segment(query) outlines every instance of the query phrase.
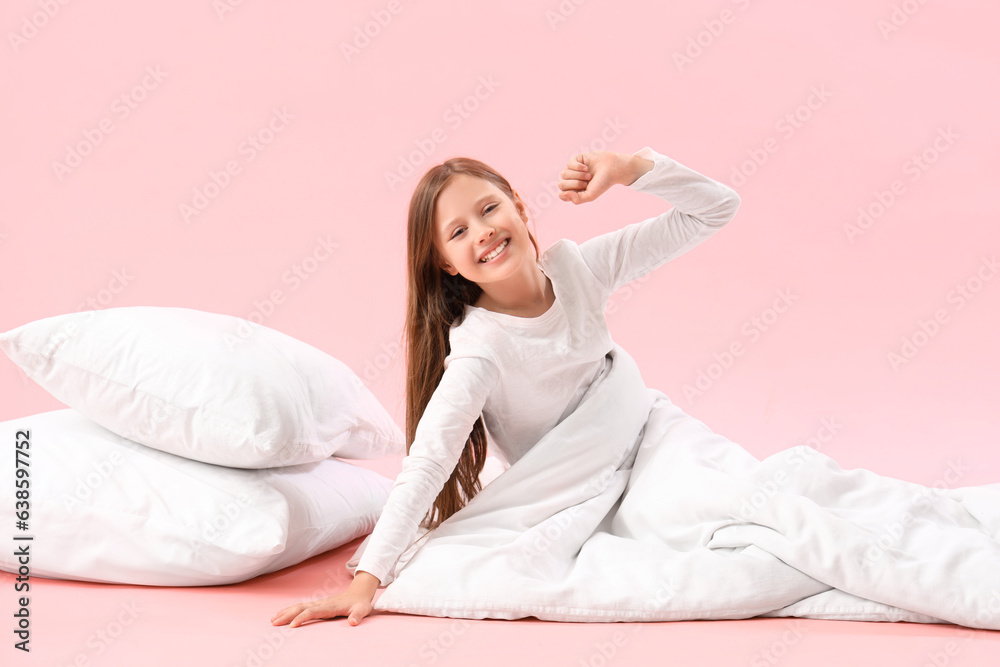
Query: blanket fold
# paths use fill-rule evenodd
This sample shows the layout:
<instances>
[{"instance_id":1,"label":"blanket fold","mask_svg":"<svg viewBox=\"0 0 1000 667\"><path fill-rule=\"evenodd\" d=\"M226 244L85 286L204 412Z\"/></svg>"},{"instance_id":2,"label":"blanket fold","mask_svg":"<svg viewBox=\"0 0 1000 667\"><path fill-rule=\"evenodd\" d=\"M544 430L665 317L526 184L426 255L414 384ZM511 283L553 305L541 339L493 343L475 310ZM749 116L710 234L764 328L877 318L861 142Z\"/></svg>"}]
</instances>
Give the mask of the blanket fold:
<instances>
[{"instance_id":1,"label":"blanket fold","mask_svg":"<svg viewBox=\"0 0 1000 667\"><path fill-rule=\"evenodd\" d=\"M634 360L616 344L600 377L589 388L578 407L466 505L437 528L422 535L401 557L374 609L455 618L524 618L583 622L718 619L781 616L958 624L1000 630L1000 484L949 489L931 488L861 470L842 470L832 459L809 447L794 447L761 460L682 411L663 393L646 387ZM357 564L363 543L348 566Z\"/></svg>"}]
</instances>

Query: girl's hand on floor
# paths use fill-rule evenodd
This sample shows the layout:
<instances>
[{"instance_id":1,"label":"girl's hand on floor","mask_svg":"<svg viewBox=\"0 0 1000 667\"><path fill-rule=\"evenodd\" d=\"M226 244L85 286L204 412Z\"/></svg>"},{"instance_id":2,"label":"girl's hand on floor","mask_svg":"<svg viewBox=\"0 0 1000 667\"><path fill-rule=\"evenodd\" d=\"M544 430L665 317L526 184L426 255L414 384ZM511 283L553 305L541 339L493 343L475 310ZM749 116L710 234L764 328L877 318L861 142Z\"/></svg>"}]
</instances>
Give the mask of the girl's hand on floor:
<instances>
[{"instance_id":1,"label":"girl's hand on floor","mask_svg":"<svg viewBox=\"0 0 1000 667\"><path fill-rule=\"evenodd\" d=\"M304 603L298 603L282 609L271 619L272 625L282 625L289 624L289 627L296 627L310 620L333 618L341 616L348 616L348 623L354 627L373 610L372 598L350 587L337 595Z\"/></svg>"},{"instance_id":2,"label":"girl's hand on floor","mask_svg":"<svg viewBox=\"0 0 1000 667\"><path fill-rule=\"evenodd\" d=\"M590 151L573 156L568 162L567 167L561 173L561 179L558 184L559 189L564 191L558 195L560 199L577 204L593 201L615 184L629 182L634 175L629 167L629 157L613 151Z\"/></svg>"}]
</instances>

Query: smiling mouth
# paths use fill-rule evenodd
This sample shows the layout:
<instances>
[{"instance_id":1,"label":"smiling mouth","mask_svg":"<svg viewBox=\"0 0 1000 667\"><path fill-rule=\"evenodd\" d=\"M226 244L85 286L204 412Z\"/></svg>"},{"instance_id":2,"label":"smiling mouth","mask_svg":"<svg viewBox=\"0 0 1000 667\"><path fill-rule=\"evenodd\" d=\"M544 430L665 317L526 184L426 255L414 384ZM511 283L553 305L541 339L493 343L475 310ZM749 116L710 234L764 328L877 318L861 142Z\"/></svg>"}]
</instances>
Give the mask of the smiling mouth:
<instances>
[{"instance_id":1,"label":"smiling mouth","mask_svg":"<svg viewBox=\"0 0 1000 667\"><path fill-rule=\"evenodd\" d=\"M509 239L506 239L500 243L495 250L482 259L481 258L480 263L486 263L493 260L503 252L509 243Z\"/></svg>"}]
</instances>

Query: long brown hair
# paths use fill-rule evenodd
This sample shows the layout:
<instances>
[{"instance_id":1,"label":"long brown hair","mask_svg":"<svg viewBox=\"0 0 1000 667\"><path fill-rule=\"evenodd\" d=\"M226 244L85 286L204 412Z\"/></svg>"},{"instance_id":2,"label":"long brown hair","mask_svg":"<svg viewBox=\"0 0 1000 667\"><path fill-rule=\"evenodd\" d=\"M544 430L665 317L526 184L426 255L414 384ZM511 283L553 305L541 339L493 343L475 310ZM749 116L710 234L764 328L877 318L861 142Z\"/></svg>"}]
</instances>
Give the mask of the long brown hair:
<instances>
[{"instance_id":1,"label":"long brown hair","mask_svg":"<svg viewBox=\"0 0 1000 667\"><path fill-rule=\"evenodd\" d=\"M444 359L450 354L449 329L456 319L464 316L464 306L475 302L483 292L478 285L458 274L453 276L440 267L441 258L433 241L435 233L434 213L438 195L454 174L465 174L484 179L499 188L521 212L526 210L522 200L506 179L486 164L472 158L454 157L429 169L416 186L409 205L408 220L406 334L406 450L408 455L415 436L417 425L444 372ZM479 478L485 462L488 443L481 414L475 423L458 462L421 524L427 528L434 528L460 509L482 489ZM538 245L529 228L528 233L538 259Z\"/></svg>"}]
</instances>

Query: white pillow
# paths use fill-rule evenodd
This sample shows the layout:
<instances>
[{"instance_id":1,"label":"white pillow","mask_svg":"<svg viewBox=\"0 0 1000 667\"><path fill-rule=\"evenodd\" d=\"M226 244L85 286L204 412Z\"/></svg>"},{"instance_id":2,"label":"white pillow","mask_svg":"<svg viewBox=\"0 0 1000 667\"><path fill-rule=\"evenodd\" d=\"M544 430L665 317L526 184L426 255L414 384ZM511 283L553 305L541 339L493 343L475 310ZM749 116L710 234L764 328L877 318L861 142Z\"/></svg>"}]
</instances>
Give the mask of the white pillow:
<instances>
[{"instance_id":1,"label":"white pillow","mask_svg":"<svg viewBox=\"0 0 1000 667\"><path fill-rule=\"evenodd\" d=\"M0 423L0 439L7 454L0 458L0 520L17 536L34 536L32 541L15 540L12 547L0 550L0 569L15 574L22 565L14 554L16 547L27 547L30 575L97 582L166 586L198 586L236 583L290 566L371 532L391 489L392 481L370 470L333 458L319 462L259 470L246 470L203 463L155 450L119 437L71 409L63 409ZM27 479L27 530L16 530L15 482ZM16 477L15 452L18 443L28 443L19 456L29 477Z\"/></svg>"},{"instance_id":2,"label":"white pillow","mask_svg":"<svg viewBox=\"0 0 1000 667\"><path fill-rule=\"evenodd\" d=\"M0 335L0 347L24 372L59 400L121 436L164 451L200 461L242 468L262 468L318 461L334 455L341 458L376 458L405 454L405 435L382 405L346 364L310 345L278 331L231 316L183 308L138 306L72 313L34 321Z\"/></svg>"}]
</instances>

